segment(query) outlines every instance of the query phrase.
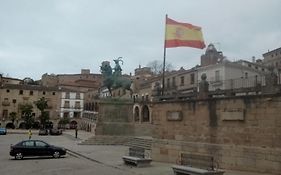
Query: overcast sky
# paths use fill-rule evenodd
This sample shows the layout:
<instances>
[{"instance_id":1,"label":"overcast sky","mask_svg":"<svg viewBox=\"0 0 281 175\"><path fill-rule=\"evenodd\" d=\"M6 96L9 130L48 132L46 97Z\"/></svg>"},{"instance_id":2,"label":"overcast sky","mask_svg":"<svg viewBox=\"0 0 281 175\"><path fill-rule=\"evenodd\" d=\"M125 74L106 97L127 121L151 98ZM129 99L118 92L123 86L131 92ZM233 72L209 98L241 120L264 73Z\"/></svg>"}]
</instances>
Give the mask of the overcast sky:
<instances>
[{"instance_id":1,"label":"overcast sky","mask_svg":"<svg viewBox=\"0 0 281 175\"><path fill-rule=\"evenodd\" d=\"M213 43L230 60L245 59L251 61L251 57L262 58L262 53L281 47L281 15L280 10L281 0L147 0L26 0L0 0L0 72L9 77L18 78L30 77L36 80L41 78L42 74L77 74L82 69L90 69L92 73L100 73L99 67L104 60L110 61L113 68L114 64L113 59L122 56L124 61L123 72L128 74L140 65L145 66L153 60L163 60L163 51L165 23L165 14L176 21L190 23L201 27L206 45ZM183 66L187 70L200 62L200 57L206 50L184 47L167 49L167 61L173 64L176 70Z\"/></svg>"}]
</instances>

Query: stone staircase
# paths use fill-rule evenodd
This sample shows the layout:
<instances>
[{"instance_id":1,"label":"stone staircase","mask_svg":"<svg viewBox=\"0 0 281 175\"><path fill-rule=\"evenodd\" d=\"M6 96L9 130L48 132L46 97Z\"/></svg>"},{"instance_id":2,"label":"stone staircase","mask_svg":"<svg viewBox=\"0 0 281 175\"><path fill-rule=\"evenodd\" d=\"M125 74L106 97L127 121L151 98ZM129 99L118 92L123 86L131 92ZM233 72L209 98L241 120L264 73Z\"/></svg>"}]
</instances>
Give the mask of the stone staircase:
<instances>
[{"instance_id":1,"label":"stone staircase","mask_svg":"<svg viewBox=\"0 0 281 175\"><path fill-rule=\"evenodd\" d=\"M96 135L98 136L94 136L86 140L81 142L81 143L78 144L82 145L123 145L128 142L131 138L132 137L124 136L114 136L100 135Z\"/></svg>"},{"instance_id":2,"label":"stone staircase","mask_svg":"<svg viewBox=\"0 0 281 175\"><path fill-rule=\"evenodd\" d=\"M83 145L123 145L131 147L140 147L151 151L152 139L151 137L141 137L123 136L112 136L99 135L92 137L78 144Z\"/></svg>"},{"instance_id":3,"label":"stone staircase","mask_svg":"<svg viewBox=\"0 0 281 175\"><path fill-rule=\"evenodd\" d=\"M147 150L151 150L152 142L152 138L150 137L135 137L131 138L127 143L123 144L130 147L138 147L143 148Z\"/></svg>"}]
</instances>

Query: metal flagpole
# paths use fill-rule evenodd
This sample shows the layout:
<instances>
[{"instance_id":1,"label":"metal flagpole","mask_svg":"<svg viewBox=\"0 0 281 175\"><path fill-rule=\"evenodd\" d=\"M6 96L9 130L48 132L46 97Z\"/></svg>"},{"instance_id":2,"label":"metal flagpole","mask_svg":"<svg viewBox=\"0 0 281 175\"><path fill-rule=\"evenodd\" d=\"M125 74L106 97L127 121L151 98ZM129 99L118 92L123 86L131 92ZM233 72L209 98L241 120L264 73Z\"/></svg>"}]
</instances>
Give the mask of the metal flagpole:
<instances>
[{"instance_id":1,"label":"metal flagpole","mask_svg":"<svg viewBox=\"0 0 281 175\"><path fill-rule=\"evenodd\" d=\"M167 22L168 15L166 13L165 24L165 30L164 45L164 51L163 66L163 72L162 76L163 74L162 81L162 96L164 95L165 87L165 71L166 57L166 38L167 26L166 22Z\"/></svg>"}]
</instances>

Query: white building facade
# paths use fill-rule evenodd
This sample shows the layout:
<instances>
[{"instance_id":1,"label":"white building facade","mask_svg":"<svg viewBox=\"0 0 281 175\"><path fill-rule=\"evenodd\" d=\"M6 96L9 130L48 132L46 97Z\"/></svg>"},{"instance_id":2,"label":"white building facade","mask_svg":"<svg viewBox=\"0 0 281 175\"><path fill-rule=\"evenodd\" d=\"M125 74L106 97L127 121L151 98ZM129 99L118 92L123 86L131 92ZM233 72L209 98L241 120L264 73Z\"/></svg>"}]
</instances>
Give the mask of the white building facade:
<instances>
[{"instance_id":1,"label":"white building facade","mask_svg":"<svg viewBox=\"0 0 281 175\"><path fill-rule=\"evenodd\" d=\"M84 98L84 93L80 92L74 92L63 91L61 94L60 114L60 118L65 118L63 117L72 118L81 118L83 114Z\"/></svg>"},{"instance_id":2,"label":"white building facade","mask_svg":"<svg viewBox=\"0 0 281 175\"><path fill-rule=\"evenodd\" d=\"M242 88L246 88L253 87L264 84L264 77L266 70L264 69L247 66L245 66L244 61L242 65L241 62L237 62L239 63L233 62L225 61L220 63L198 68L198 83L199 81L200 83L202 74L206 74L207 76L207 80L209 83L209 91L222 90L235 89Z\"/></svg>"}]
</instances>

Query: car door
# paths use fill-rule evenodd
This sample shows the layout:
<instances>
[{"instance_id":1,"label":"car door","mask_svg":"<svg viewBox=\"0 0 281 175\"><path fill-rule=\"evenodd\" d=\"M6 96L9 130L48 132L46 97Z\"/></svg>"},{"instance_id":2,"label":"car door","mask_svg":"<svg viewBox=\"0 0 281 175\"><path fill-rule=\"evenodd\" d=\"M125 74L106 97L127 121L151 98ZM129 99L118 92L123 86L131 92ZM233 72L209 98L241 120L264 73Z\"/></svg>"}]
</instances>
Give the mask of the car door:
<instances>
[{"instance_id":1,"label":"car door","mask_svg":"<svg viewBox=\"0 0 281 175\"><path fill-rule=\"evenodd\" d=\"M27 140L29 141L24 141L22 144L22 151L24 156L36 156L36 152L34 150L34 141L32 140Z\"/></svg>"},{"instance_id":2,"label":"car door","mask_svg":"<svg viewBox=\"0 0 281 175\"><path fill-rule=\"evenodd\" d=\"M38 156L45 156L50 155L49 152L50 152L49 149L49 145L46 143L42 141L35 141L35 147L36 151L38 154Z\"/></svg>"}]
</instances>

